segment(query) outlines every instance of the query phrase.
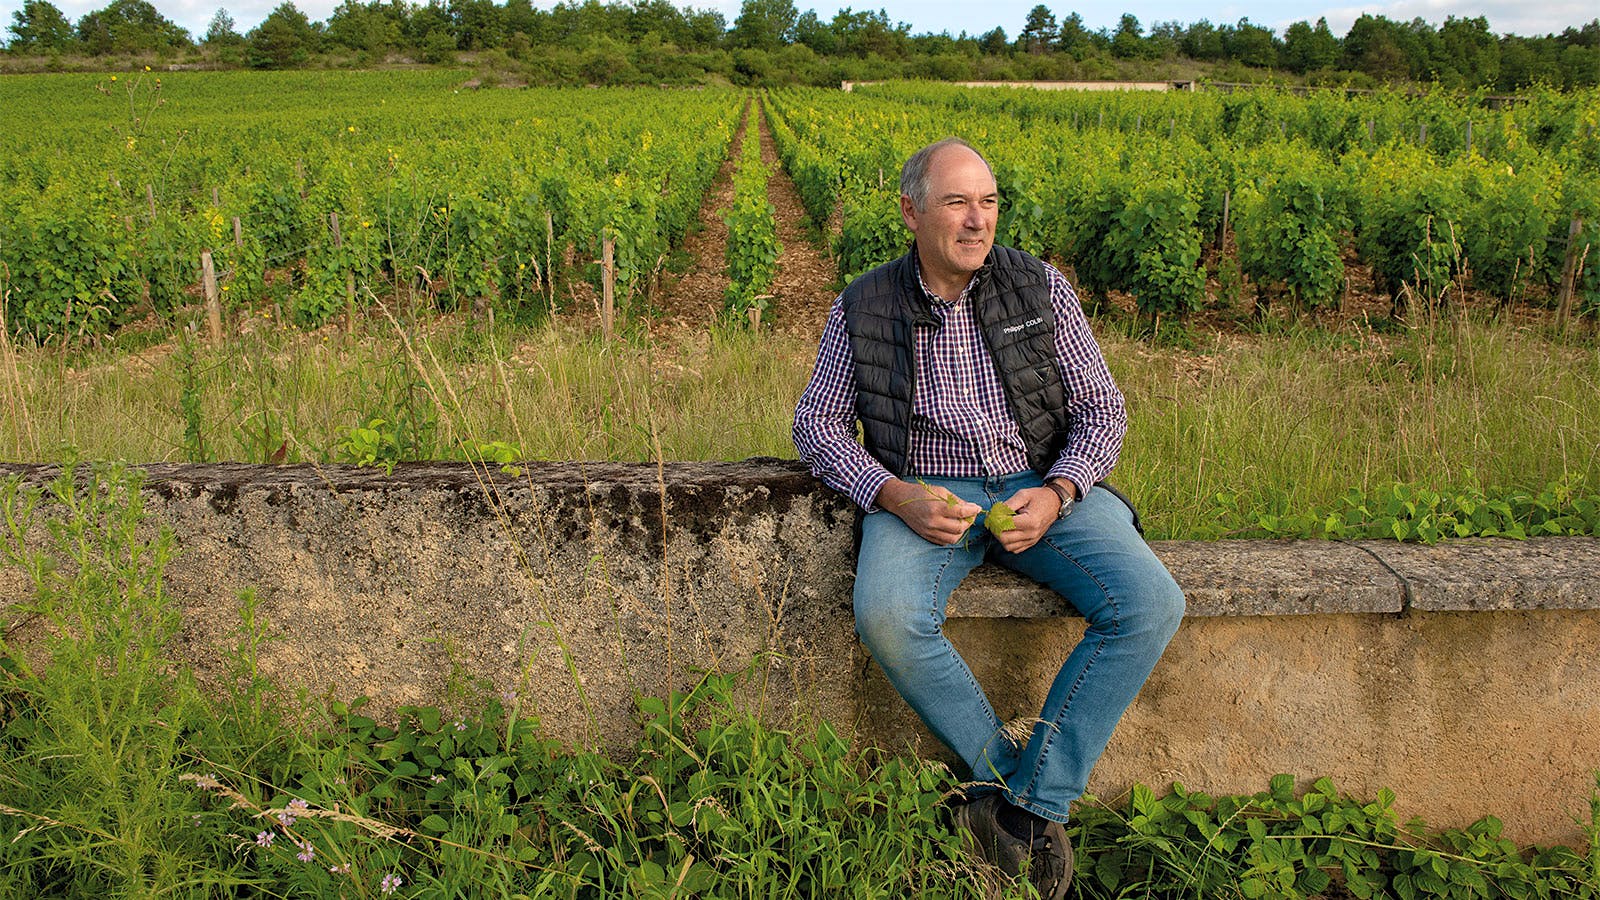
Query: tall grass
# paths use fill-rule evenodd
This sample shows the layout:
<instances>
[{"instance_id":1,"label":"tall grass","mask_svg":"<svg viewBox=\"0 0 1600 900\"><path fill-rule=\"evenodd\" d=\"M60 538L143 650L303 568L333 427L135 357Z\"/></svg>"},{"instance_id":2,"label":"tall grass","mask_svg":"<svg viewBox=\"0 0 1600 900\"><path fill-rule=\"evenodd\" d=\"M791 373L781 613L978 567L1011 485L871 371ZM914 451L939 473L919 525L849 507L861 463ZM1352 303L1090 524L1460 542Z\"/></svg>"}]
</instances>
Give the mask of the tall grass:
<instances>
[{"instance_id":1,"label":"tall grass","mask_svg":"<svg viewBox=\"0 0 1600 900\"><path fill-rule=\"evenodd\" d=\"M137 478L117 476L79 486L69 478L55 483L51 499L62 512L41 524L32 518L37 499L18 492L14 480L0 488L6 530L0 534L0 562L26 569L37 591L33 602L10 612L43 633L43 654L20 651L16 630L0 636L0 726L0 840L7 844L0 873L0 897L121 896L140 884L186 885L196 893L238 884L224 850L193 819L204 811L201 804L172 790L194 734L208 728L205 703L188 673L172 670L164 650L179 626L176 609L162 589L161 576L172 547L171 534L140 535L141 506ZM34 549L40 540L25 540L30 524L50 533L50 550Z\"/></svg>"},{"instance_id":2,"label":"tall grass","mask_svg":"<svg viewBox=\"0 0 1600 900\"><path fill-rule=\"evenodd\" d=\"M1143 345L1112 340L1106 350L1130 404L1130 430L1115 478L1149 511L1152 529L1168 537L1214 534L1224 506L1255 514L1283 514L1326 507L1353 488L1365 493L1391 482L1415 483L1436 490L1477 486L1492 491L1535 490L1569 475L1581 476L1590 492L1600 492L1600 351L1594 344L1555 343L1534 330L1461 321L1391 336L1372 332L1334 333L1310 330L1263 338L1218 335L1190 352L1152 352ZM1225 527L1248 527L1248 517ZM1218 494L1234 498L1219 506Z\"/></svg>"},{"instance_id":3,"label":"tall grass","mask_svg":"<svg viewBox=\"0 0 1600 900\"><path fill-rule=\"evenodd\" d=\"M560 325L515 331L444 319L419 327L379 321L358 337L263 327L218 349L178 337L136 350L0 349L0 458L50 462L71 454L104 460L352 461L349 435L378 419L388 460L467 457L492 441L524 459L703 460L792 455L790 415L816 352L810 338L729 330L662 340L641 330L610 344ZM1556 341L1537 328L1456 319L1398 333L1300 328L1277 334L1217 334L1187 349L1158 348L1103 327L1102 344L1130 404L1131 428L1115 480L1148 511L1152 537L1189 537L1248 531L1258 516L1327 507L1353 487L1365 491L1395 481L1446 488L1535 489L1572 474L1600 491L1600 351L1592 338Z\"/></svg>"},{"instance_id":4,"label":"tall grass","mask_svg":"<svg viewBox=\"0 0 1600 900\"><path fill-rule=\"evenodd\" d=\"M463 458L470 442L500 440L516 444L527 459L647 460L654 456L651 422L668 459L725 459L756 455L793 455L787 421L805 376L796 347L731 330L660 345L638 335L610 343L566 329L493 330L446 321L419 332L379 322L354 339L331 329L315 333L267 328L213 349L191 337L173 337L137 350L32 348L1 359L0 459L56 462L68 447L84 458L142 461L223 460L265 462L281 447L286 462L339 460L338 445L352 428L379 417L401 432L405 458ZM185 440L185 397L199 402L200 442Z\"/></svg>"}]
</instances>

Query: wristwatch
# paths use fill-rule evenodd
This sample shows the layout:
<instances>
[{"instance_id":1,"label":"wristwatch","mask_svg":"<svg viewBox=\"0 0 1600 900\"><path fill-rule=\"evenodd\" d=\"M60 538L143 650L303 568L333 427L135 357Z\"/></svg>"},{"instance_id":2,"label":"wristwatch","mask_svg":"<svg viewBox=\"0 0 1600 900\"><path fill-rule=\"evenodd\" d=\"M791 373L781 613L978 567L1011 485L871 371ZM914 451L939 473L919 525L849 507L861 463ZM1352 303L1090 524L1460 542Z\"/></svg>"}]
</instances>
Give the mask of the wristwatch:
<instances>
[{"instance_id":1,"label":"wristwatch","mask_svg":"<svg viewBox=\"0 0 1600 900\"><path fill-rule=\"evenodd\" d=\"M1057 519L1065 519L1071 512L1075 502L1071 492L1056 481L1049 481L1043 485L1056 493L1061 502Z\"/></svg>"}]
</instances>

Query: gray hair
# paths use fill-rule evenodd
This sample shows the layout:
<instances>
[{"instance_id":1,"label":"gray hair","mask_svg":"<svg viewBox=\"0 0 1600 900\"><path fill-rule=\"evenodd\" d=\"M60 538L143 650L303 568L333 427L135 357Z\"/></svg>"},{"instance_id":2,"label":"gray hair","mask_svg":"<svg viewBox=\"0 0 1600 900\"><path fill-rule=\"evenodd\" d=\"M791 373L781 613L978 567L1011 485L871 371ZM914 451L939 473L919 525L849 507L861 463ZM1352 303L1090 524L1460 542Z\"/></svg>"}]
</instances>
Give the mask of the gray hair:
<instances>
[{"instance_id":1,"label":"gray hair","mask_svg":"<svg viewBox=\"0 0 1600 900\"><path fill-rule=\"evenodd\" d=\"M924 147L912 155L903 165L899 186L901 195L910 198L917 211L924 210L930 189L929 171L933 157L942 150L954 147L966 148L975 154L993 174L992 168L979 151L960 137L948 137Z\"/></svg>"}]
</instances>

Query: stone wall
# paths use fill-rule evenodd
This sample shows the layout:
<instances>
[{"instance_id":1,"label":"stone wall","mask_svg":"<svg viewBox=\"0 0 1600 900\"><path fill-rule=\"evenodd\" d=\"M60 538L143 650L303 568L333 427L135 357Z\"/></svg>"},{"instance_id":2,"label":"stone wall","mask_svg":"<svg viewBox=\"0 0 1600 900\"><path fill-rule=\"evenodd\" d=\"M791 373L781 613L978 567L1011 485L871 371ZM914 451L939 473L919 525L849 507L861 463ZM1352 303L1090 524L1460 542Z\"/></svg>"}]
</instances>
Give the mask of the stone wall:
<instances>
[{"instance_id":1,"label":"stone wall","mask_svg":"<svg viewBox=\"0 0 1600 900\"><path fill-rule=\"evenodd\" d=\"M186 612L178 653L206 678L227 671L243 589L253 589L276 638L262 652L266 673L280 682L341 698L370 695L376 708L451 701L451 684L477 678L487 693L514 688L534 701L546 728L576 743L621 746L633 739L632 696L686 685L704 668L751 671L746 700L775 718L818 715L853 730L859 742L943 756L854 639L850 602L853 508L790 461L697 464L535 464L516 475L453 464L404 464L392 472L332 466L144 466L149 518L173 529L182 548L165 581ZM1546 539L1523 542L1464 541L1433 548L1378 542L1160 542L1154 545L1190 598L1189 619L1117 732L1090 788L1112 798L1136 781L1229 794L1260 791L1273 773L1331 777L1346 791L1366 798L1385 786L1398 793L1400 812L1446 827L1497 814L1519 842L1576 841L1600 761L1600 540ZM1061 599L1007 572L984 567L956 592L948 629L1004 716L1029 717L1083 625ZM24 642L37 624L12 608L30 592L20 572L0 569L0 627ZM59 474L51 467L0 466L39 485Z\"/></svg>"}]
</instances>

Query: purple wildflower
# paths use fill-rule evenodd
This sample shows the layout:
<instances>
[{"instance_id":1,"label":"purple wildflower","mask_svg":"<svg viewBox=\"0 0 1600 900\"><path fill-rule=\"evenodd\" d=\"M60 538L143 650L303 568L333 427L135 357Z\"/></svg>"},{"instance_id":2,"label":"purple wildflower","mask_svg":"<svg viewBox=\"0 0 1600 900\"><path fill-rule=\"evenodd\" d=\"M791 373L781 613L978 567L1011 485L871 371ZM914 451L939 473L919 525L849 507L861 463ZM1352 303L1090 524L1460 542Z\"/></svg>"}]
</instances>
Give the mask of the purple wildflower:
<instances>
[{"instance_id":1,"label":"purple wildflower","mask_svg":"<svg viewBox=\"0 0 1600 900\"><path fill-rule=\"evenodd\" d=\"M391 894L403 884L402 878L398 874L388 873L382 879L380 885L381 892L384 894Z\"/></svg>"},{"instance_id":2,"label":"purple wildflower","mask_svg":"<svg viewBox=\"0 0 1600 900\"><path fill-rule=\"evenodd\" d=\"M311 862L315 855L315 850L309 841L303 842L296 840L295 843L300 850L296 858L302 862Z\"/></svg>"},{"instance_id":3,"label":"purple wildflower","mask_svg":"<svg viewBox=\"0 0 1600 900\"><path fill-rule=\"evenodd\" d=\"M277 817L282 826L286 828L294 824L298 814L303 813L308 809L308 802L299 798L294 798L288 803L286 808L277 813Z\"/></svg>"},{"instance_id":4,"label":"purple wildflower","mask_svg":"<svg viewBox=\"0 0 1600 900\"><path fill-rule=\"evenodd\" d=\"M329 867L329 872L336 875L348 875L350 872L352 867L351 863L347 862L343 864Z\"/></svg>"},{"instance_id":5,"label":"purple wildflower","mask_svg":"<svg viewBox=\"0 0 1600 900\"><path fill-rule=\"evenodd\" d=\"M260 831L256 836L255 842L259 847L268 848L272 845L275 835L272 831Z\"/></svg>"},{"instance_id":6,"label":"purple wildflower","mask_svg":"<svg viewBox=\"0 0 1600 900\"><path fill-rule=\"evenodd\" d=\"M467 730L467 726L465 722L459 720L454 722L454 727L457 732L461 732Z\"/></svg>"}]
</instances>

